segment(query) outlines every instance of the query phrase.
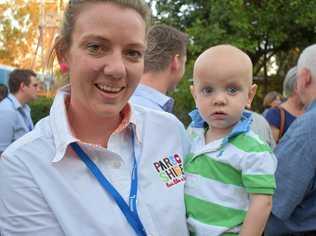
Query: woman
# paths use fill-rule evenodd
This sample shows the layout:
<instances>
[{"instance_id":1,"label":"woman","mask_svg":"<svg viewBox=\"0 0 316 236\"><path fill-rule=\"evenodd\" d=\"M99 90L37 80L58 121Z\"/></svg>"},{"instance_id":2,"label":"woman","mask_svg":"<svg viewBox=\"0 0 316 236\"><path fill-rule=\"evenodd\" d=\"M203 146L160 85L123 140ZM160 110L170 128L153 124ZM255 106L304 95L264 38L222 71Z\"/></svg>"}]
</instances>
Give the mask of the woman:
<instances>
[{"instance_id":1,"label":"woman","mask_svg":"<svg viewBox=\"0 0 316 236\"><path fill-rule=\"evenodd\" d=\"M263 103L264 110L262 114L264 117L267 113L267 112L270 108L274 108L278 106L282 103L281 96L278 92L274 91L270 91L272 92L267 93L264 98Z\"/></svg>"},{"instance_id":2,"label":"woman","mask_svg":"<svg viewBox=\"0 0 316 236\"><path fill-rule=\"evenodd\" d=\"M140 0L78 0L70 2L65 11L64 22L54 48L59 62L69 75L70 83L57 94L48 117L41 120L33 131L13 144L3 153L0 165L0 228L3 235L117 235L187 235L183 194L182 157L187 154L188 144L183 126L171 115L130 106L128 100L138 84L143 71L143 55L145 48L145 37L146 21L148 16L146 4Z\"/></svg>"},{"instance_id":3,"label":"woman","mask_svg":"<svg viewBox=\"0 0 316 236\"><path fill-rule=\"evenodd\" d=\"M297 71L296 67L292 67L288 72L283 82L283 93L286 101L280 105L269 109L266 114L265 117L270 125L272 130L272 134L277 144L281 138L287 130L293 121L299 116L303 114L304 110L304 106L299 96L298 95L296 85L297 77L296 75Z\"/></svg>"}]
</instances>

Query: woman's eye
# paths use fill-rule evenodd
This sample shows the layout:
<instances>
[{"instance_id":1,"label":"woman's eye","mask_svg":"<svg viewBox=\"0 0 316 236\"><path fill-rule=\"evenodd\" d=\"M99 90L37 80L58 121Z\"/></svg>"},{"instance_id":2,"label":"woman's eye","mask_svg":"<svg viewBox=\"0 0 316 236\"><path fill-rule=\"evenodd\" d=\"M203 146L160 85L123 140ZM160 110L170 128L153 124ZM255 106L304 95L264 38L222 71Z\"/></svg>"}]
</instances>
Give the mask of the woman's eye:
<instances>
[{"instance_id":1,"label":"woman's eye","mask_svg":"<svg viewBox=\"0 0 316 236\"><path fill-rule=\"evenodd\" d=\"M232 95L236 94L239 90L238 88L234 87L231 87L227 88L227 90L228 94Z\"/></svg>"},{"instance_id":2,"label":"woman's eye","mask_svg":"<svg viewBox=\"0 0 316 236\"><path fill-rule=\"evenodd\" d=\"M97 44L91 44L93 43L89 44L88 43L87 48L89 52L89 53L93 54L97 54L101 52L102 48L101 46Z\"/></svg>"},{"instance_id":3,"label":"woman's eye","mask_svg":"<svg viewBox=\"0 0 316 236\"><path fill-rule=\"evenodd\" d=\"M203 87L201 91L203 95L208 95L212 93L213 91L214 90L210 87L205 87L204 89Z\"/></svg>"},{"instance_id":4,"label":"woman's eye","mask_svg":"<svg viewBox=\"0 0 316 236\"><path fill-rule=\"evenodd\" d=\"M139 59L143 58L143 53L137 50L128 50L127 52L127 56L131 59L135 61L139 60Z\"/></svg>"}]
</instances>

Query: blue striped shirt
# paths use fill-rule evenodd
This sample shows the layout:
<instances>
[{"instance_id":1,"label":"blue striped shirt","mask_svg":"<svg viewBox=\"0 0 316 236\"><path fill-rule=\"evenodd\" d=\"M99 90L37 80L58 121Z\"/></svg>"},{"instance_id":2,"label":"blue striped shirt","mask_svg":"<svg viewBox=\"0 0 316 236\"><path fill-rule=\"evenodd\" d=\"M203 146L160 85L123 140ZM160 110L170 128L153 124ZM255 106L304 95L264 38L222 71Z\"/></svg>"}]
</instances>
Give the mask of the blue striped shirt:
<instances>
[{"instance_id":1,"label":"blue striped shirt","mask_svg":"<svg viewBox=\"0 0 316 236\"><path fill-rule=\"evenodd\" d=\"M174 102L173 98L170 97L162 93L157 90L145 85L141 84L139 84L131 98L131 103L139 105L156 110L158 110L172 113Z\"/></svg>"},{"instance_id":2,"label":"blue striped shirt","mask_svg":"<svg viewBox=\"0 0 316 236\"><path fill-rule=\"evenodd\" d=\"M22 106L15 96L10 93L7 97L0 102L0 153L4 151L10 144L25 134L33 129L33 123L31 117L30 111L30 107L26 104Z\"/></svg>"}]
</instances>

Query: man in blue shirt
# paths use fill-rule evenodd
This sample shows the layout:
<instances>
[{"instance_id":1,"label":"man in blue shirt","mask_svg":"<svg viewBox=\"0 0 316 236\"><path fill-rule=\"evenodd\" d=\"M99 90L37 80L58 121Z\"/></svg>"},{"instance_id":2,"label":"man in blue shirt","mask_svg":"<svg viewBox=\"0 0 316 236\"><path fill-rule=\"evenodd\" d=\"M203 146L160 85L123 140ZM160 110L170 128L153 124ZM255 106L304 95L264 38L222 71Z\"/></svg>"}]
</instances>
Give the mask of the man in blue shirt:
<instances>
[{"instance_id":1,"label":"man in blue shirt","mask_svg":"<svg viewBox=\"0 0 316 236\"><path fill-rule=\"evenodd\" d=\"M11 93L0 102L0 154L14 141L33 129L33 124L30 113L30 107L26 104L33 100L37 98L37 93L38 85L36 77L36 73L31 70L23 69L16 69L11 72L9 76L8 86Z\"/></svg>"},{"instance_id":2,"label":"man in blue shirt","mask_svg":"<svg viewBox=\"0 0 316 236\"><path fill-rule=\"evenodd\" d=\"M147 48L144 57L144 73L141 79L140 85L137 88L131 98L132 103L154 109L168 112L172 112L174 102L172 98L166 95L169 92L174 90L184 74L185 70L186 56L186 52L188 41L188 36L184 33L172 27L164 25L154 25L149 31L147 37Z\"/></svg>"},{"instance_id":3,"label":"man in blue shirt","mask_svg":"<svg viewBox=\"0 0 316 236\"><path fill-rule=\"evenodd\" d=\"M316 121L316 44L306 48L300 56L297 64L298 72L297 89L302 102L306 105L306 109L305 113L294 121L277 146L275 151L278 161L278 165L276 173L276 180L277 188L273 200L272 214L266 226L265 235L269 236L290 235L316 235Z\"/></svg>"}]
</instances>

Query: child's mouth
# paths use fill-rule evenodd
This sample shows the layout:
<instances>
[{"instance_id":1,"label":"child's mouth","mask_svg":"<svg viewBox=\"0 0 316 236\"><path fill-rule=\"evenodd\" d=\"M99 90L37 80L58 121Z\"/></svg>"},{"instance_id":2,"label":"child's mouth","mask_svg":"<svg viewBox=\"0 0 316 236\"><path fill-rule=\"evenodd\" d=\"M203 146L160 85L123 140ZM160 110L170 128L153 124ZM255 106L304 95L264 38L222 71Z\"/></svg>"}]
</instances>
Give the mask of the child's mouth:
<instances>
[{"instance_id":1,"label":"child's mouth","mask_svg":"<svg viewBox=\"0 0 316 236\"><path fill-rule=\"evenodd\" d=\"M216 119L220 120L225 118L227 114L223 112L214 112L212 115L213 118Z\"/></svg>"}]
</instances>

